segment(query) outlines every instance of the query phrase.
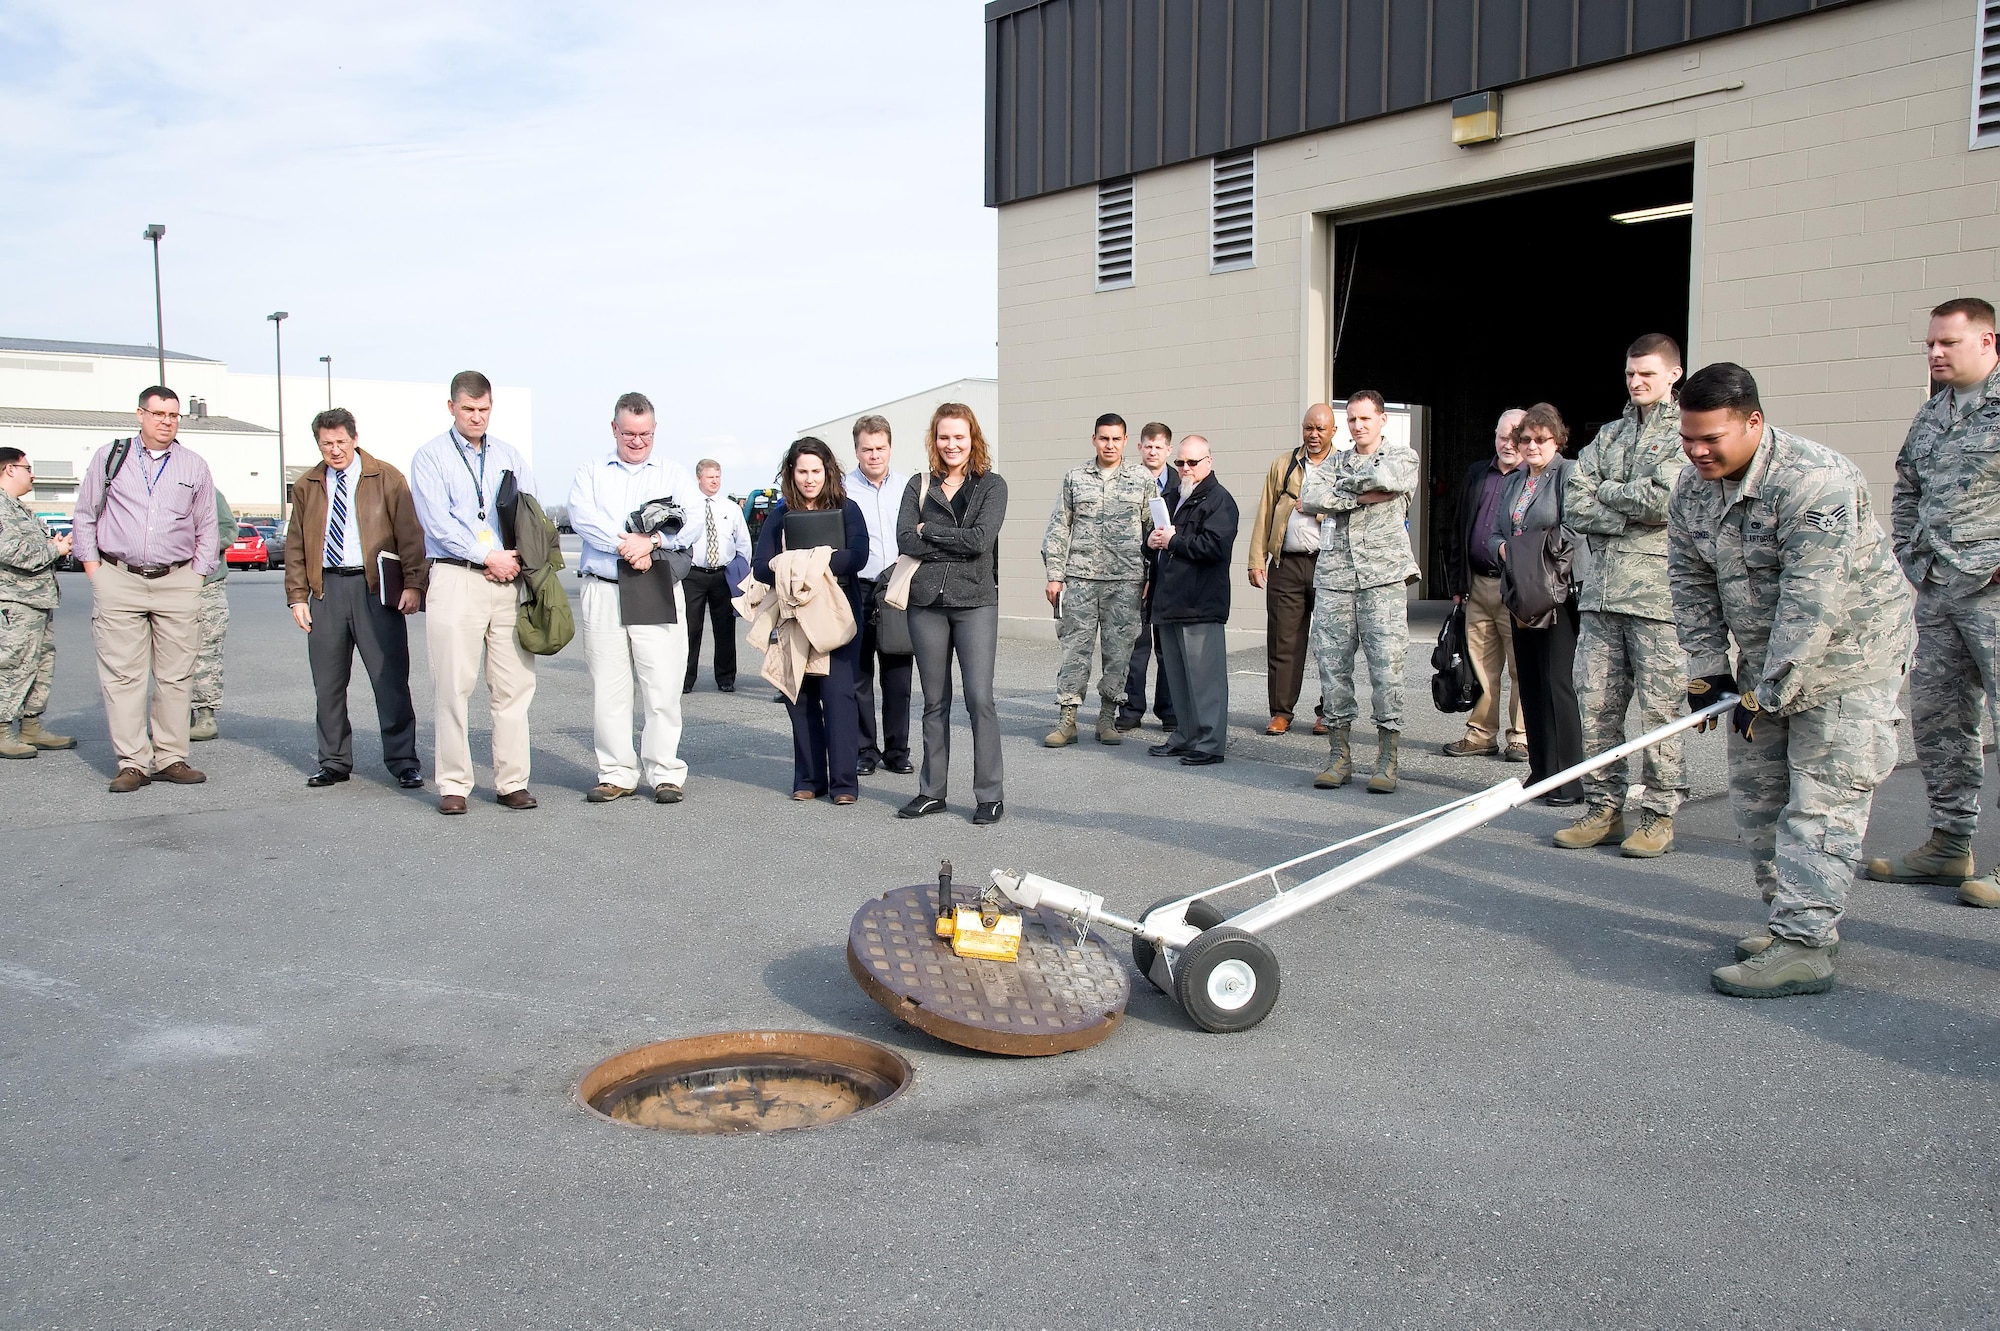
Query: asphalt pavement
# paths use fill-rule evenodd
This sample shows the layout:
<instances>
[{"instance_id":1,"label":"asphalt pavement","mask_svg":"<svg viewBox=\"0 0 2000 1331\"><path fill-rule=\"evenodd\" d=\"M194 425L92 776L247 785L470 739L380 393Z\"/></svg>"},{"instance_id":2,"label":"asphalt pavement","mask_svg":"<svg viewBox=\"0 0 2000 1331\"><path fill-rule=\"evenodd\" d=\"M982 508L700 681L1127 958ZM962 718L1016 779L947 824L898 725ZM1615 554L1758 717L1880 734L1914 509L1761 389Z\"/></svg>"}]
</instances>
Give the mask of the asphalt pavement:
<instances>
[{"instance_id":1,"label":"asphalt pavement","mask_svg":"<svg viewBox=\"0 0 2000 1331\"><path fill-rule=\"evenodd\" d=\"M1723 800L1718 737L1692 740L1696 792L1672 855L1650 862L1547 847L1563 811L1524 809L1274 930L1284 992L1270 1020L1240 1035L1207 1035L1139 980L1125 1025L1095 1049L1034 1061L969 1054L898 1024L857 989L842 961L848 919L864 900L955 862L962 883L987 866L1020 866L1103 893L1117 909L1220 882L1523 771L1435 753L1459 723L1432 712L1424 682L1434 613L1416 619L1405 784L1394 796L1311 790L1320 741L1265 738L1260 656L1235 656L1230 761L1201 770L1147 757L1154 723L1121 744L1048 751L1054 648L1004 641L999 675L1009 812L997 827L970 826L970 739L959 716L952 813L911 823L893 819L915 777L873 776L854 808L790 802L787 722L746 651L740 691L687 697L687 802L593 806L589 687L578 647L542 663L533 711L535 812L504 811L482 785L466 818L440 819L434 790L399 792L382 769L365 682L356 671L357 779L313 792L313 703L304 650L275 574L234 575L222 739L194 749L208 784L114 796L81 575L65 575L52 726L83 736L79 750L0 764L9 842L0 933L0 1324L9 1327L1383 1327L1992 1326L2000 1323L1993 1105L2000 1072L2000 914L1957 907L1948 888L1856 884L1833 992L1765 1003L1716 996L1706 975L1763 918ZM652 1039L743 1027L832 1031L882 1041L915 1065L914 1085L891 1104L831 1127L762 1138L686 1138L604 1123L573 1101L575 1081L600 1058ZM1877 795L1870 850L1903 850L1924 835L1921 781L1907 765ZM423 754L432 734L420 628L412 635ZM483 694L475 699L475 752L487 781Z\"/></svg>"}]
</instances>

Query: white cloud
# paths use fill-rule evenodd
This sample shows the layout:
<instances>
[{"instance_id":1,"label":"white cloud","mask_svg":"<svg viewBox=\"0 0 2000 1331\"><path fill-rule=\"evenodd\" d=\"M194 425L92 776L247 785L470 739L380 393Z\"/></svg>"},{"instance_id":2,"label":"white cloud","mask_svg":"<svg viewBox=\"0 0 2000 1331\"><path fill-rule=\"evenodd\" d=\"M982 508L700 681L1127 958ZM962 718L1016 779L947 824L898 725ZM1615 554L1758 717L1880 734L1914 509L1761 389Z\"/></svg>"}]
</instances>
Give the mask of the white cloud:
<instances>
[{"instance_id":1,"label":"white cloud","mask_svg":"<svg viewBox=\"0 0 2000 1331\"><path fill-rule=\"evenodd\" d=\"M255 370L269 365L269 310L288 309L287 359L333 354L336 375L439 381L467 365L535 389L537 453L552 477L602 443L610 399L638 387L661 405L661 437L678 451L723 439L761 480L797 425L967 374L993 374L995 221L981 205L982 11L977 3L819 4L360 5L317 8L0 0L0 278L8 335L150 342L152 273L141 226L163 221L168 345Z\"/></svg>"}]
</instances>

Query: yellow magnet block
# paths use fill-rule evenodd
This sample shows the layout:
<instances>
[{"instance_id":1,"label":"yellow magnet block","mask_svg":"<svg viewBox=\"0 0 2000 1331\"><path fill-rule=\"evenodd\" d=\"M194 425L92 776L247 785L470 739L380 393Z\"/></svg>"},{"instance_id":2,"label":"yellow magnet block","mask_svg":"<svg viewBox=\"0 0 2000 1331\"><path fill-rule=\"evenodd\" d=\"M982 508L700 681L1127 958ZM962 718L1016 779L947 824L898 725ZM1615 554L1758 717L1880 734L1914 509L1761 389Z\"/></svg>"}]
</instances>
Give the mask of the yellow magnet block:
<instances>
[{"instance_id":1,"label":"yellow magnet block","mask_svg":"<svg viewBox=\"0 0 2000 1331\"><path fill-rule=\"evenodd\" d=\"M965 958L1013 962L1017 960L1022 936L1022 920L1019 915L1001 914L993 928L987 928L978 909L960 905L955 913L952 947L955 954Z\"/></svg>"}]
</instances>

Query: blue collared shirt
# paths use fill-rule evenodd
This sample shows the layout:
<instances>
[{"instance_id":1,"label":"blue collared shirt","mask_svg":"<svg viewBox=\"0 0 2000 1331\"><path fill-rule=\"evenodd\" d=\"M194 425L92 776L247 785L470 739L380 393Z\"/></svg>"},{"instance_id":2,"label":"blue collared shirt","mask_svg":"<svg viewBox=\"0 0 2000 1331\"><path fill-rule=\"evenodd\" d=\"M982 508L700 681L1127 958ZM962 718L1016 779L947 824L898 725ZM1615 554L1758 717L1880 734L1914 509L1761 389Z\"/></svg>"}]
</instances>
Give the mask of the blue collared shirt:
<instances>
[{"instance_id":1,"label":"blue collared shirt","mask_svg":"<svg viewBox=\"0 0 2000 1331\"><path fill-rule=\"evenodd\" d=\"M416 511L424 531L427 557L464 559L481 564L498 545L499 521L495 501L503 472L512 470L519 492L536 493L534 477L518 451L490 433L485 436L483 449L476 448L453 428L419 447L413 459L409 478ZM482 451L485 455L483 487L478 481Z\"/></svg>"},{"instance_id":2,"label":"blue collared shirt","mask_svg":"<svg viewBox=\"0 0 2000 1331\"><path fill-rule=\"evenodd\" d=\"M869 535L869 556L859 575L863 579L874 580L897 561L899 554L897 527L904 490L910 478L891 471L886 473L880 486L872 484L858 466L846 474L845 481L848 496L861 509Z\"/></svg>"},{"instance_id":3,"label":"blue collared shirt","mask_svg":"<svg viewBox=\"0 0 2000 1331\"><path fill-rule=\"evenodd\" d=\"M666 548L689 548L697 532L693 517L699 510L701 495L693 477L679 464L665 458L657 448L644 463L630 464L620 461L614 448L610 453L578 469L568 500L569 523L582 540L580 573L616 580L619 561L617 547L631 514L649 500L672 497L691 515L679 534L664 539Z\"/></svg>"},{"instance_id":4,"label":"blue collared shirt","mask_svg":"<svg viewBox=\"0 0 2000 1331\"><path fill-rule=\"evenodd\" d=\"M341 476L345 476L345 501L347 510L341 551L323 548L323 562L328 567L362 567L365 559L356 509L356 494L361 475L361 452L356 449L347 468L339 472L328 469L325 485L327 497L327 528L331 528L334 495Z\"/></svg>"}]
</instances>

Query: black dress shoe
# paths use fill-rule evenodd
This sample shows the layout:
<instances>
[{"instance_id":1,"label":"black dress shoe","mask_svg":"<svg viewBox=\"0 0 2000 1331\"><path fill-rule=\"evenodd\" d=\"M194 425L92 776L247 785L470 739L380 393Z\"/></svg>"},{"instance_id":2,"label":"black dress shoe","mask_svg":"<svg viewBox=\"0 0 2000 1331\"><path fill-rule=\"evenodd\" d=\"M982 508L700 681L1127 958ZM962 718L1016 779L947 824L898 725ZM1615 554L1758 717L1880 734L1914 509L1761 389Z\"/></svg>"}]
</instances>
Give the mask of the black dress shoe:
<instances>
[{"instance_id":1,"label":"black dress shoe","mask_svg":"<svg viewBox=\"0 0 2000 1331\"><path fill-rule=\"evenodd\" d=\"M398 775L397 780L398 786L403 789L421 789L425 783L425 779L420 770L412 770Z\"/></svg>"},{"instance_id":2,"label":"black dress shoe","mask_svg":"<svg viewBox=\"0 0 2000 1331\"><path fill-rule=\"evenodd\" d=\"M904 819L913 819L945 811L947 804L943 799L918 795L897 811L896 817Z\"/></svg>"},{"instance_id":3,"label":"black dress shoe","mask_svg":"<svg viewBox=\"0 0 2000 1331\"><path fill-rule=\"evenodd\" d=\"M1583 803L1582 798L1578 796L1551 795L1546 798L1545 802L1548 807L1571 807Z\"/></svg>"},{"instance_id":4,"label":"black dress shoe","mask_svg":"<svg viewBox=\"0 0 2000 1331\"><path fill-rule=\"evenodd\" d=\"M310 788L322 788L350 780L350 773L321 767L306 779L306 785Z\"/></svg>"},{"instance_id":5,"label":"black dress shoe","mask_svg":"<svg viewBox=\"0 0 2000 1331\"><path fill-rule=\"evenodd\" d=\"M735 683L719 684L718 687L719 691L725 693L734 693L736 689Z\"/></svg>"},{"instance_id":6,"label":"black dress shoe","mask_svg":"<svg viewBox=\"0 0 2000 1331\"><path fill-rule=\"evenodd\" d=\"M873 776L877 770L877 764L871 761L863 760L858 762L856 770L858 776Z\"/></svg>"},{"instance_id":7,"label":"black dress shoe","mask_svg":"<svg viewBox=\"0 0 2000 1331\"><path fill-rule=\"evenodd\" d=\"M974 825L990 825L1001 820L1004 814L1004 801L999 801L977 802L972 821Z\"/></svg>"},{"instance_id":8,"label":"black dress shoe","mask_svg":"<svg viewBox=\"0 0 2000 1331\"><path fill-rule=\"evenodd\" d=\"M906 759L904 760L889 760L881 764L886 771L899 775L907 775L914 772L914 766Z\"/></svg>"},{"instance_id":9,"label":"black dress shoe","mask_svg":"<svg viewBox=\"0 0 2000 1331\"><path fill-rule=\"evenodd\" d=\"M1170 742L1164 742L1149 747L1147 751L1152 756L1161 757L1184 755L1187 751L1174 745Z\"/></svg>"},{"instance_id":10,"label":"black dress shoe","mask_svg":"<svg viewBox=\"0 0 2000 1331\"><path fill-rule=\"evenodd\" d=\"M1183 755L1179 760L1181 765L1194 766L1200 766L1220 764L1226 760L1223 754L1215 753L1189 752Z\"/></svg>"}]
</instances>

